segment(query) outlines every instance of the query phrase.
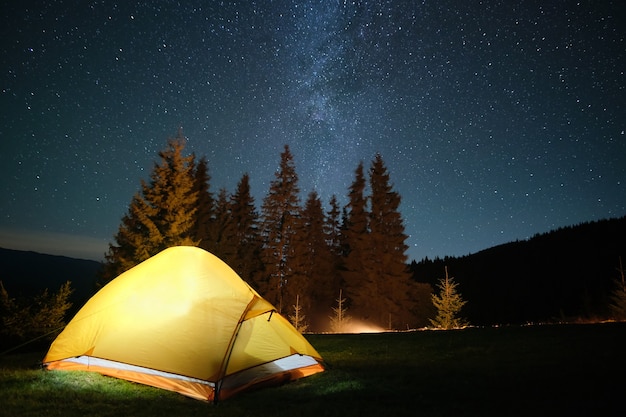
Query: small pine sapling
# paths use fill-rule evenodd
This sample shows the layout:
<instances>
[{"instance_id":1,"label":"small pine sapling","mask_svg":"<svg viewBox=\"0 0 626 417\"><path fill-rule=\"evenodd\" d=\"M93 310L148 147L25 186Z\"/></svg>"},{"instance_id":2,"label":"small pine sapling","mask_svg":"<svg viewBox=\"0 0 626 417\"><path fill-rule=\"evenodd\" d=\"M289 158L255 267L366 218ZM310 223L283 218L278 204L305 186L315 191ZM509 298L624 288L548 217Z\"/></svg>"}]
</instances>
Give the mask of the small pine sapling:
<instances>
[{"instance_id":1,"label":"small pine sapling","mask_svg":"<svg viewBox=\"0 0 626 417\"><path fill-rule=\"evenodd\" d=\"M335 301L337 301L337 307L332 308L334 315L329 317L331 321L330 323L331 331L336 333L340 333L348 331L348 326L351 320L351 317L347 315L347 309L345 306L346 299L342 297L342 290L339 291L339 298Z\"/></svg>"},{"instance_id":2,"label":"small pine sapling","mask_svg":"<svg viewBox=\"0 0 626 417\"><path fill-rule=\"evenodd\" d=\"M440 280L438 287L440 291L439 295L433 294L431 296L433 305L436 307L438 313L435 319L430 319L431 323L434 327L447 330L447 329L460 328L466 326L467 322L459 316L460 311L466 303L462 298L460 293L457 290L457 284L453 278L449 277L447 267L445 267L445 278Z\"/></svg>"},{"instance_id":3,"label":"small pine sapling","mask_svg":"<svg viewBox=\"0 0 626 417\"><path fill-rule=\"evenodd\" d=\"M305 321L306 316L302 312L302 307L299 303L299 294L296 297L296 303L297 304L293 305L294 313L288 317L291 323L295 328L298 332L303 333L307 331L309 325Z\"/></svg>"}]
</instances>

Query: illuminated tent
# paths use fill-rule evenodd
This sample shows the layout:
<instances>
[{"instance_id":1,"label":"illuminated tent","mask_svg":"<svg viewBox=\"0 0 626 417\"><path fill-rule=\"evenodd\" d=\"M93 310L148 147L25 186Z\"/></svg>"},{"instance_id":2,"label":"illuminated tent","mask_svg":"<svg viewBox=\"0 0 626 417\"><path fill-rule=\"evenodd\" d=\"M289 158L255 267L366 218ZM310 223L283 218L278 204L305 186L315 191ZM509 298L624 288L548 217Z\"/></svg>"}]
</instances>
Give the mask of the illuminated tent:
<instances>
[{"instance_id":1,"label":"illuminated tent","mask_svg":"<svg viewBox=\"0 0 626 417\"><path fill-rule=\"evenodd\" d=\"M208 401L227 398L252 386L281 383L323 371L321 356L295 328L221 260L204 250L194 247L174 247L165 250L122 274L103 288L89 300L54 341L43 361L48 370L81 370L94 372L178 392L191 397Z\"/></svg>"}]
</instances>

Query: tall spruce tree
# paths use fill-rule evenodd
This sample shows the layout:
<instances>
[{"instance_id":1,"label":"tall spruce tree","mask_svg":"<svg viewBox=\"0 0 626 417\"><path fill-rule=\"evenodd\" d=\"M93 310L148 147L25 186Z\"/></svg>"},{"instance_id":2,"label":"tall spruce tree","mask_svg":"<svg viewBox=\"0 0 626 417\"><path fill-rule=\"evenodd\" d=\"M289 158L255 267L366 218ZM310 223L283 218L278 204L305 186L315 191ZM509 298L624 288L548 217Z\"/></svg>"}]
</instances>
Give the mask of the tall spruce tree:
<instances>
[{"instance_id":1,"label":"tall spruce tree","mask_svg":"<svg viewBox=\"0 0 626 417\"><path fill-rule=\"evenodd\" d=\"M195 168L194 175L194 190L197 194L197 205L196 218L193 233L195 239L199 242L198 246L206 250L211 250L212 227L215 227L214 214L214 205L215 203L213 195L210 189L210 182L211 178L209 173L208 162L204 156L198 162Z\"/></svg>"},{"instance_id":2,"label":"tall spruce tree","mask_svg":"<svg viewBox=\"0 0 626 417\"><path fill-rule=\"evenodd\" d=\"M225 188L221 188L218 193L214 208L214 216L213 223L210 229L209 240L207 246L207 250L215 255L230 265L236 253L236 243L231 224L230 201L230 196Z\"/></svg>"},{"instance_id":3,"label":"tall spruce tree","mask_svg":"<svg viewBox=\"0 0 626 417\"><path fill-rule=\"evenodd\" d=\"M367 273L370 277L368 281L375 283L375 287L377 296L370 305L372 319L381 326L395 328L403 328L414 325L415 320L413 313L413 302L410 297L411 291L411 275L407 266L407 260L406 251L408 247L405 242L407 238L402 217L399 208L401 198L399 194L393 190L389 173L380 154L377 154L372 162L369 173L371 194L370 199L369 226L369 244L376 252L370 257Z\"/></svg>"},{"instance_id":4,"label":"tall spruce tree","mask_svg":"<svg viewBox=\"0 0 626 417\"><path fill-rule=\"evenodd\" d=\"M342 262L343 258L342 242L343 244L342 212L337 199L334 194L329 201L330 208L327 212L325 218L325 223L324 228L328 246L332 257L332 267L330 283L328 290L330 293L335 294L342 288L341 271L343 268Z\"/></svg>"},{"instance_id":5,"label":"tall spruce tree","mask_svg":"<svg viewBox=\"0 0 626 417\"><path fill-rule=\"evenodd\" d=\"M260 257L261 243L259 233L259 218L251 192L249 180L249 176L246 172L242 177L238 184L235 192L232 196L230 202L230 211L229 234L233 236L232 243L235 249L233 257L230 261L229 264L244 280L257 289L258 289L258 278L263 270L263 265Z\"/></svg>"},{"instance_id":6,"label":"tall spruce tree","mask_svg":"<svg viewBox=\"0 0 626 417\"><path fill-rule=\"evenodd\" d=\"M324 323L318 323L319 318L323 317L332 305L333 296L332 287L332 281L335 264L333 255L328 245L325 229L325 216L321 201L317 193L313 191L308 196L297 223L297 231L292 241L292 267L288 285L284 296L286 303L292 304L298 295L300 299L299 303L304 314L311 318L310 323L311 328L315 330L323 330Z\"/></svg>"},{"instance_id":7,"label":"tall spruce tree","mask_svg":"<svg viewBox=\"0 0 626 417\"><path fill-rule=\"evenodd\" d=\"M365 320L369 319L370 313L369 307L372 301L377 295L377 290L368 271L372 250L369 240L369 231L367 205L365 194L366 181L364 173L363 163L361 161L355 171L355 179L349 188L348 202L344 215L343 250L344 256L343 260L342 281L346 288L345 295L354 317Z\"/></svg>"},{"instance_id":8,"label":"tall spruce tree","mask_svg":"<svg viewBox=\"0 0 626 417\"><path fill-rule=\"evenodd\" d=\"M330 208L327 212L325 218L325 232L328 245L332 253L337 256L341 255L342 252L341 247L341 238L342 234L341 223L341 210L336 196L333 194L329 202Z\"/></svg>"},{"instance_id":9,"label":"tall spruce tree","mask_svg":"<svg viewBox=\"0 0 626 417\"><path fill-rule=\"evenodd\" d=\"M297 221L300 212L298 179L293 158L289 148L287 144L280 156L280 168L275 174L275 179L271 182L268 194L264 199L262 209L261 237L263 242L261 257L265 267L265 272L259 288L263 296L281 311L283 307L283 295L289 282L292 259L290 253L292 240L297 228ZM289 304L284 304L287 309Z\"/></svg>"},{"instance_id":10,"label":"tall spruce tree","mask_svg":"<svg viewBox=\"0 0 626 417\"><path fill-rule=\"evenodd\" d=\"M149 182L141 181L141 191L133 197L126 215L122 218L122 222L106 255L101 282L105 283L125 271L168 247L182 245L194 245L198 243L194 236L194 230L198 200L198 194L194 187L194 156L184 156L185 139L180 128L177 136L168 140L166 149L158 153L160 161L154 165Z\"/></svg>"}]
</instances>

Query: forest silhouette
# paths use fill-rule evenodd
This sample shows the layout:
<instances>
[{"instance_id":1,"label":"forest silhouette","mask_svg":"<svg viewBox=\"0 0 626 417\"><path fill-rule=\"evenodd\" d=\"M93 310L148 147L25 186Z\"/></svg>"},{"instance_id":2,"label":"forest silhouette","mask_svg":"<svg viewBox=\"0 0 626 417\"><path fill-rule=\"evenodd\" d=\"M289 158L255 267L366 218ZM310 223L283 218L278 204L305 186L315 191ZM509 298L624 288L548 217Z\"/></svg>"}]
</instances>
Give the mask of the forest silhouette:
<instances>
[{"instance_id":1,"label":"forest silhouette","mask_svg":"<svg viewBox=\"0 0 626 417\"><path fill-rule=\"evenodd\" d=\"M258 206L251 194L249 176L245 172L233 193L221 188L216 194L211 188L210 166L206 159L184 154L185 139L180 130L161 153L148 181L141 179L139 192L134 195L97 275L98 285L104 284L126 270L170 246L191 245L202 247L221 258L286 316L292 316L297 309L299 323L312 332L328 330L338 297L346 297L344 307L352 318L390 330L403 330L428 326L438 313L431 299L447 267L463 300L462 316L473 325L489 325L608 320L613 318L610 303L614 293L620 257L625 253L626 217L596 221L563 228L463 256L407 261L403 219L399 209L401 196L393 190L390 174L380 155L375 155L368 169L361 162L354 172L354 180L347 191L347 204L342 207L334 195L326 206L313 189L302 202L296 168L289 147L284 147L275 176L263 201ZM92 276L83 277L85 270L94 271L96 263L85 269L85 260L77 261L76 275L68 277L68 266L58 271L45 267L54 257L39 255L36 262L23 262L25 257L38 257L33 253L24 253L16 257L14 251L1 251L5 287L25 294L69 280L78 284L75 305L80 305L88 295L84 283L96 279ZM29 283L27 287L20 287L20 281Z\"/></svg>"}]
</instances>

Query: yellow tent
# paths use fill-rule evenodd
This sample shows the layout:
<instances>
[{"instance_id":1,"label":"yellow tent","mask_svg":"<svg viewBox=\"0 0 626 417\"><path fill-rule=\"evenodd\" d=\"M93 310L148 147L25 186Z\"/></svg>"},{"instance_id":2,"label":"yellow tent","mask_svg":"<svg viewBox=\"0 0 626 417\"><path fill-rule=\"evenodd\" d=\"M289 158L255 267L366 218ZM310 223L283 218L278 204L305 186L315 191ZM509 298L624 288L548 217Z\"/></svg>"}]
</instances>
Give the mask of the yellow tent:
<instances>
[{"instance_id":1,"label":"yellow tent","mask_svg":"<svg viewBox=\"0 0 626 417\"><path fill-rule=\"evenodd\" d=\"M191 397L208 401L227 398L251 386L284 382L323 371L321 356L295 328L221 260L204 250L194 247L174 247L165 250L122 274L104 287L88 301L53 342L43 362L51 370L86 370L178 392Z\"/></svg>"}]
</instances>

